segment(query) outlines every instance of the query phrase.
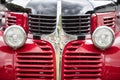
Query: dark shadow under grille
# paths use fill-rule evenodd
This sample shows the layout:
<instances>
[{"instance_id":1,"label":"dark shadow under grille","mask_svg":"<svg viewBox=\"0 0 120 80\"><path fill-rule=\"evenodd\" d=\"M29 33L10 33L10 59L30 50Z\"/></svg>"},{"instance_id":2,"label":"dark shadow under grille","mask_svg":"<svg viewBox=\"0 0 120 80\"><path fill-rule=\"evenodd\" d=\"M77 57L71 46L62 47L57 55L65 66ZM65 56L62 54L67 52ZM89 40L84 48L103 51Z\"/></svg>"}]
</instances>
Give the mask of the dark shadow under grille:
<instances>
[{"instance_id":1,"label":"dark shadow under grille","mask_svg":"<svg viewBox=\"0 0 120 80\"><path fill-rule=\"evenodd\" d=\"M73 16L63 16L62 19L62 25L65 32L72 35L76 35L80 36L81 35L85 35L90 33L90 25L91 27L90 22L91 21L90 18L91 20L90 15L86 14L87 15Z\"/></svg>"},{"instance_id":2,"label":"dark shadow under grille","mask_svg":"<svg viewBox=\"0 0 120 80\"><path fill-rule=\"evenodd\" d=\"M29 31L34 35L39 35L39 36L43 34L49 34L53 32L54 32L56 24L56 16L51 16L37 15L29 14Z\"/></svg>"}]
</instances>

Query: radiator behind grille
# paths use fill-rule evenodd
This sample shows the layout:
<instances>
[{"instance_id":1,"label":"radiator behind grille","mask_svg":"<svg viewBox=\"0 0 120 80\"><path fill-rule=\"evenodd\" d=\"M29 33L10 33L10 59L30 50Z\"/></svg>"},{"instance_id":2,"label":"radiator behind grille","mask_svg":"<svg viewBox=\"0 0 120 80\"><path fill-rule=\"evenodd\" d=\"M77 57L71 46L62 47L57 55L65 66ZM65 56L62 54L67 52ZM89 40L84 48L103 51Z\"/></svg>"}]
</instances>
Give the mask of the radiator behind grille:
<instances>
[{"instance_id":1,"label":"radiator behind grille","mask_svg":"<svg viewBox=\"0 0 120 80\"><path fill-rule=\"evenodd\" d=\"M87 15L73 16L63 16L62 19L62 23L64 31L69 34L74 35L79 35L77 36L85 35L90 33L90 25L91 27L90 20L91 22L90 18L91 19L89 14L85 14Z\"/></svg>"},{"instance_id":2,"label":"radiator behind grille","mask_svg":"<svg viewBox=\"0 0 120 80\"><path fill-rule=\"evenodd\" d=\"M55 56L54 52L52 48L47 42L41 41L42 42L38 43L40 48L41 48L42 51L38 53L33 53L35 52L29 53L17 53L16 58L16 80L56 80L55 77L56 77L55 62Z\"/></svg>"},{"instance_id":3,"label":"radiator behind grille","mask_svg":"<svg viewBox=\"0 0 120 80\"><path fill-rule=\"evenodd\" d=\"M102 55L98 53L86 53L82 52L84 53L79 52L79 50L77 50L78 48L81 44L79 41L74 41L76 42L72 42L68 45L66 47L63 54L62 61L62 80L102 80L101 78L102 74L101 76L102 66Z\"/></svg>"},{"instance_id":4,"label":"radiator behind grille","mask_svg":"<svg viewBox=\"0 0 120 80\"><path fill-rule=\"evenodd\" d=\"M39 36L43 34L49 34L53 32L54 32L54 31L56 27L55 28L56 24L56 16L51 16L37 15L29 14L29 29L31 33L35 36Z\"/></svg>"}]
</instances>

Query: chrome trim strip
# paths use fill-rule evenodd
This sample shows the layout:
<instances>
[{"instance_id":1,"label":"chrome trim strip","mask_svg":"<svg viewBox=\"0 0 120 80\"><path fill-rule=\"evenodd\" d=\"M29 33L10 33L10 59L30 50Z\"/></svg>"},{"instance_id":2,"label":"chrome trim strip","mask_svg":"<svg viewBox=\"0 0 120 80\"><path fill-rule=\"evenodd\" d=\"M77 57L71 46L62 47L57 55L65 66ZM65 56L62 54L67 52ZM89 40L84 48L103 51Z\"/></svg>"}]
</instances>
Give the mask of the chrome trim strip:
<instances>
[{"instance_id":1,"label":"chrome trim strip","mask_svg":"<svg viewBox=\"0 0 120 80\"><path fill-rule=\"evenodd\" d=\"M60 66L61 58L60 44L60 35L58 35L62 32L60 32L60 28L62 24L62 20L60 19L62 18L61 15L61 0L58 0L57 3L57 21L56 28L57 32L58 36L57 34L58 40L58 44L57 42L58 47L56 49L56 67L57 79L55 80L61 80L60 76L61 72Z\"/></svg>"}]
</instances>

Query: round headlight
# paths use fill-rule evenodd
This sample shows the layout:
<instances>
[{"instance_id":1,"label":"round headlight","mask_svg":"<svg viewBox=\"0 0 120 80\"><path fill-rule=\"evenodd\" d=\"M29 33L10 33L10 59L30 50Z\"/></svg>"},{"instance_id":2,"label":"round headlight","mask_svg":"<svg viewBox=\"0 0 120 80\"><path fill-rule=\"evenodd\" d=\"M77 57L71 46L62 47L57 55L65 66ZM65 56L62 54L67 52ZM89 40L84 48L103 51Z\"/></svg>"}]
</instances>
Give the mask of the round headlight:
<instances>
[{"instance_id":1,"label":"round headlight","mask_svg":"<svg viewBox=\"0 0 120 80\"><path fill-rule=\"evenodd\" d=\"M11 47L15 49L20 47L23 46L26 40L26 33L22 27L17 25L14 25L10 26L5 30L4 35L3 37L6 44Z\"/></svg>"},{"instance_id":2,"label":"round headlight","mask_svg":"<svg viewBox=\"0 0 120 80\"><path fill-rule=\"evenodd\" d=\"M114 35L114 31L110 28L106 26L101 26L99 27L93 32L92 39L95 46L103 50L109 47L113 44L115 36Z\"/></svg>"}]
</instances>

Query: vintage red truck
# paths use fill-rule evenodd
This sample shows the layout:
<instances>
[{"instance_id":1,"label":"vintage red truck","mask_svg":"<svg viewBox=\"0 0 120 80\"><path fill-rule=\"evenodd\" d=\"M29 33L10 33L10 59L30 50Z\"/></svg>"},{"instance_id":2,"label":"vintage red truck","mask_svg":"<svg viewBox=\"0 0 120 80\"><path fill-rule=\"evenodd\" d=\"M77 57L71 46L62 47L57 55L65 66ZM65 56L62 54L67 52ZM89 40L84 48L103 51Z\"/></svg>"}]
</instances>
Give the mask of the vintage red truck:
<instances>
[{"instance_id":1,"label":"vintage red truck","mask_svg":"<svg viewBox=\"0 0 120 80\"><path fill-rule=\"evenodd\" d=\"M120 0L14 0L11 2L6 2L5 0L1 0L1 6L4 6L4 8L0 10L2 14L1 22L0 35L0 80L120 80Z\"/></svg>"}]
</instances>

